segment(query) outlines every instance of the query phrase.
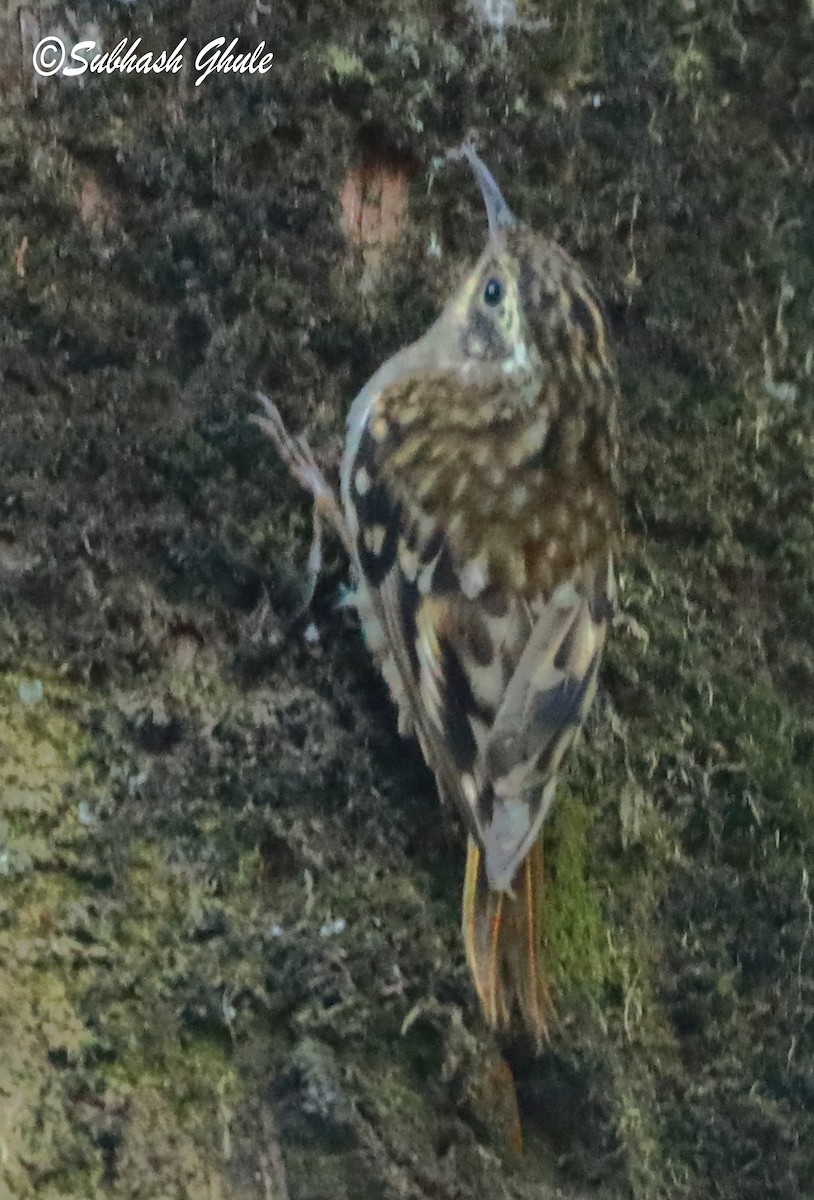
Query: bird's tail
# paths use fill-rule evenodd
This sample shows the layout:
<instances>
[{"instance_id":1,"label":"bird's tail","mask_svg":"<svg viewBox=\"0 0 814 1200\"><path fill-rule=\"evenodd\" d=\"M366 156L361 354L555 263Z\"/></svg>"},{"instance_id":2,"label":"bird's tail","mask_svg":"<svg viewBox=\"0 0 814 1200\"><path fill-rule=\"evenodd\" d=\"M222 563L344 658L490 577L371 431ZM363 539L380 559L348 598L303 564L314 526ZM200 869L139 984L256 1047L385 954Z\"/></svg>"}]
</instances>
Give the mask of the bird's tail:
<instances>
[{"instance_id":1,"label":"bird's tail","mask_svg":"<svg viewBox=\"0 0 814 1200\"><path fill-rule=\"evenodd\" d=\"M482 852L474 839L469 836L463 900L463 933L467 959L485 1018L490 1025L500 1028L507 1026L516 1003L527 1028L540 1046L547 1038L547 1023L553 1008L542 965L543 851L541 836L536 840L514 879L511 893L496 892L488 885Z\"/></svg>"}]
</instances>

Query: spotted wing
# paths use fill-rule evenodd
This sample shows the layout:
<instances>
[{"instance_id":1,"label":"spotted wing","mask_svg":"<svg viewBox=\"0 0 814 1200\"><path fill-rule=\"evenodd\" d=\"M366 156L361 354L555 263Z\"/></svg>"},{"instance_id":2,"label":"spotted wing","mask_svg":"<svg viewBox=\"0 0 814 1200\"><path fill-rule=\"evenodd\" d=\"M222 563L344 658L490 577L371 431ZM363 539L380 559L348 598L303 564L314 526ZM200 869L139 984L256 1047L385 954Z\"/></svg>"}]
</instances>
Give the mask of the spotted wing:
<instances>
[{"instance_id":1,"label":"spotted wing","mask_svg":"<svg viewBox=\"0 0 814 1200\"><path fill-rule=\"evenodd\" d=\"M506 890L537 834L553 795L555 772L591 704L613 598L612 564L607 553L583 565L547 599L515 593L507 586L490 586L474 592L438 513L429 513L389 475L384 447L368 429L362 433L347 479L346 501L350 508L360 585L357 602L370 645L400 707L403 728L413 726L443 794L453 797L484 854L488 879L494 888Z\"/></svg>"}]
</instances>

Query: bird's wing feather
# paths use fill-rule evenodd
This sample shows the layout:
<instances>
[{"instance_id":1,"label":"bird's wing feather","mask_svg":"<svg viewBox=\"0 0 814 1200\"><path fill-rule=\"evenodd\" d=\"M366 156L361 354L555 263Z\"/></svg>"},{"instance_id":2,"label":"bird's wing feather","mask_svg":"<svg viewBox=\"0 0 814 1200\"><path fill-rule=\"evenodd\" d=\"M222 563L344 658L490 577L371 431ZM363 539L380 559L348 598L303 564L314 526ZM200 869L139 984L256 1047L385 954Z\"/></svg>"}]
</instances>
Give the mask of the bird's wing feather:
<instances>
[{"instance_id":1,"label":"bird's wing feather","mask_svg":"<svg viewBox=\"0 0 814 1200\"><path fill-rule=\"evenodd\" d=\"M450 539L440 522L395 490L380 467L377 443L368 430L362 434L349 474L347 495L353 507L357 567L360 577L359 606L368 641L400 707L403 727L413 726L443 794L455 798L470 831L484 850L487 872L493 887L506 890L537 834L552 796L556 768L590 707L613 598L613 577L609 554L582 566L547 599L488 589L479 595L465 594Z\"/></svg>"}]
</instances>

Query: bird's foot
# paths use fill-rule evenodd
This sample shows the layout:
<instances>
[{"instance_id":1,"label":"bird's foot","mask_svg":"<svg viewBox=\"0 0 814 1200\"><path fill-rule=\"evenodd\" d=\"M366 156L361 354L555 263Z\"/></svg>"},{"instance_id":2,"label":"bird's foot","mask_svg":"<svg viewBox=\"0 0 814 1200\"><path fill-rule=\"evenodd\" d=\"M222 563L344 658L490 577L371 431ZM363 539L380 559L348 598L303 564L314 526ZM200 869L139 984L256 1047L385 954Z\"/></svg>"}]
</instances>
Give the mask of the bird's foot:
<instances>
[{"instance_id":1,"label":"bird's foot","mask_svg":"<svg viewBox=\"0 0 814 1200\"><path fill-rule=\"evenodd\" d=\"M267 396L258 392L257 397L266 415L251 415L250 420L259 427L272 442L297 483L313 497L312 538L307 561L309 584L301 611L307 610L310 606L322 566L322 520L328 518L348 551L352 550L352 539L341 509L333 490L324 477L304 436L292 436L286 428L278 408Z\"/></svg>"}]
</instances>

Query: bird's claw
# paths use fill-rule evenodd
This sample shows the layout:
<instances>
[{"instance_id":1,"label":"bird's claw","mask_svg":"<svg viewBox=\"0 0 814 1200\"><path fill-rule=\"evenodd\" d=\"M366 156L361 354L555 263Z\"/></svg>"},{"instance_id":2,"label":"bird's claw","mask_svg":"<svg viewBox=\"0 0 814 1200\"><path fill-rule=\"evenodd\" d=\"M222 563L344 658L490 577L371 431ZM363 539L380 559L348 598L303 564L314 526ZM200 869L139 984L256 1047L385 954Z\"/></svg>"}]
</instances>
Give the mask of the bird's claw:
<instances>
[{"instance_id":1,"label":"bird's claw","mask_svg":"<svg viewBox=\"0 0 814 1200\"><path fill-rule=\"evenodd\" d=\"M307 563L309 583L302 611L310 607L322 565L322 519L328 517L348 550L351 546L350 534L333 490L324 478L306 438L302 435L292 436L286 428L278 408L266 395L257 392L257 399L264 411L264 415L254 414L250 418L271 440L284 463L298 483L313 499L313 528Z\"/></svg>"}]
</instances>

